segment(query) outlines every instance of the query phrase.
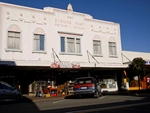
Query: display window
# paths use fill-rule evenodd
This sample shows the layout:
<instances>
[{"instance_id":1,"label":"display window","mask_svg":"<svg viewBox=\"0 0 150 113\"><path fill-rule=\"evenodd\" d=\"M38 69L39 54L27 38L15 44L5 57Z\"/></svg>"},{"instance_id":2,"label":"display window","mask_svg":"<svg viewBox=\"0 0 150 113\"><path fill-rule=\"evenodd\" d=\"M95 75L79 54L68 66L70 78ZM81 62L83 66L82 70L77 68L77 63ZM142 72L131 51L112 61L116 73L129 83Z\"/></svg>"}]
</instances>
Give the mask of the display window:
<instances>
[{"instance_id":1,"label":"display window","mask_svg":"<svg viewBox=\"0 0 150 113\"><path fill-rule=\"evenodd\" d=\"M117 78L115 72L102 72L98 74L94 77L98 80L98 81L101 86L102 89L110 89L117 88Z\"/></svg>"}]
</instances>

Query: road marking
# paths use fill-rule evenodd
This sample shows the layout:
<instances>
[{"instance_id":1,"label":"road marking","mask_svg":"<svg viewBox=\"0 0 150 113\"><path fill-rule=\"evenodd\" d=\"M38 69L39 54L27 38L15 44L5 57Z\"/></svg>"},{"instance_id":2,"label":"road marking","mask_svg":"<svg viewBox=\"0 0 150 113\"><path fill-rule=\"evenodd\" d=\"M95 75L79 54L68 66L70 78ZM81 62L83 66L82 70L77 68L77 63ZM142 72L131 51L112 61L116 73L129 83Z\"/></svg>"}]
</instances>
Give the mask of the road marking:
<instances>
[{"instance_id":1,"label":"road marking","mask_svg":"<svg viewBox=\"0 0 150 113\"><path fill-rule=\"evenodd\" d=\"M138 96L138 93L135 93L136 96Z\"/></svg>"},{"instance_id":2,"label":"road marking","mask_svg":"<svg viewBox=\"0 0 150 113\"><path fill-rule=\"evenodd\" d=\"M58 101L53 102L53 104L63 102L67 100L60 100Z\"/></svg>"},{"instance_id":3,"label":"road marking","mask_svg":"<svg viewBox=\"0 0 150 113\"><path fill-rule=\"evenodd\" d=\"M150 104L150 102L145 102L141 103L137 103L133 104L121 105L108 107L101 108L89 109L76 111L65 112L68 113L84 113L93 112L105 110L112 109L122 108L129 107L137 106L141 105L145 105Z\"/></svg>"},{"instance_id":4,"label":"road marking","mask_svg":"<svg viewBox=\"0 0 150 113\"><path fill-rule=\"evenodd\" d=\"M106 97L107 96L103 96L98 99L102 99Z\"/></svg>"}]
</instances>

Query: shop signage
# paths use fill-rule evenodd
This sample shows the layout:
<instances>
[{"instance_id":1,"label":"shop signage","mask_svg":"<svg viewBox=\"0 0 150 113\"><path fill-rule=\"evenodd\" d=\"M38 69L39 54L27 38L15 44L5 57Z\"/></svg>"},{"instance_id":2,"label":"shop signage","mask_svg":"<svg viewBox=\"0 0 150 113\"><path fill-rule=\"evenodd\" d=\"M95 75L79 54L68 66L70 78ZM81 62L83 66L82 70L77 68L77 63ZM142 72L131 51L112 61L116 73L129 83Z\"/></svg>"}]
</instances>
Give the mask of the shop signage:
<instances>
[{"instance_id":1,"label":"shop signage","mask_svg":"<svg viewBox=\"0 0 150 113\"><path fill-rule=\"evenodd\" d=\"M50 64L50 67L53 68L80 68L80 64L78 63L64 62L54 62Z\"/></svg>"}]
</instances>

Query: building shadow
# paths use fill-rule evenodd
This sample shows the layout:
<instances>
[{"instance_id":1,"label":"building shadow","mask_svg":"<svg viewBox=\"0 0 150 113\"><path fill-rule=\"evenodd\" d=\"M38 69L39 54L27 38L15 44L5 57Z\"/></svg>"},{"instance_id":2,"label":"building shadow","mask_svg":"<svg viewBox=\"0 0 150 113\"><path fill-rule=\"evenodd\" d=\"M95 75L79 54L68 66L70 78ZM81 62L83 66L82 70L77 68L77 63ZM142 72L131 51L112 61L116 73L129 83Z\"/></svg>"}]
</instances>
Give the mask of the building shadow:
<instances>
[{"instance_id":1,"label":"building shadow","mask_svg":"<svg viewBox=\"0 0 150 113\"><path fill-rule=\"evenodd\" d=\"M87 105L78 106L80 105L74 105L74 101L69 102L68 106L67 104L66 106L65 103L58 104L54 104L52 105L53 100L46 100L44 101L48 104L44 104L44 102L33 102L33 100L29 98L24 96L22 102L16 103L6 103L8 104L12 104L7 106L5 102L5 105L0 106L0 113L42 113L61 113L72 112L82 110L95 109L102 108L106 108L106 109L110 107L120 106L140 103L145 102L150 102L150 95L148 94L144 95L144 93L140 95L140 97L144 97L140 100L127 100L119 102L111 102L110 103L108 99L107 101L109 102L104 103L92 104L91 106L90 103ZM71 96L67 96L62 100L69 99L74 99L73 95L69 95ZM80 101L79 99L79 102L83 100L84 99L89 98L87 97L83 98L82 97ZM135 96L137 95L129 94ZM45 108L47 109L49 110L45 110ZM42 97L38 97L41 98L42 100ZM146 108L149 109L149 107ZM52 107L55 106L54 108ZM127 94L126 96L128 96ZM148 104L147 106L149 106ZM60 106L61 105L63 106Z\"/></svg>"}]
</instances>

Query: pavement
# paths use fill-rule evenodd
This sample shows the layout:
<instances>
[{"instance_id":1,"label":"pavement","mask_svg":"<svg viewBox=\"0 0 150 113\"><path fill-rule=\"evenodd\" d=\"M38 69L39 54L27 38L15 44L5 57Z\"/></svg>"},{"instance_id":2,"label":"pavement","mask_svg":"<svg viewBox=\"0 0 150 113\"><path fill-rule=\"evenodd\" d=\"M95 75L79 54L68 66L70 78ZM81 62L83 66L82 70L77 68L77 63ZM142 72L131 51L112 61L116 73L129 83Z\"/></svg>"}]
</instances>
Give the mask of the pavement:
<instances>
[{"instance_id":1,"label":"pavement","mask_svg":"<svg viewBox=\"0 0 150 113\"><path fill-rule=\"evenodd\" d=\"M37 102L41 101L54 100L61 100L66 98L68 96L57 96L45 97L41 97L29 96L28 94L24 94L23 97L23 101L26 102Z\"/></svg>"},{"instance_id":2,"label":"pavement","mask_svg":"<svg viewBox=\"0 0 150 113\"><path fill-rule=\"evenodd\" d=\"M23 97L23 101L32 102L46 101L49 100L60 100L67 99L76 98L72 95L68 95L64 96L59 95L61 96L55 96L45 97L41 97L29 96L28 94L24 94ZM139 90L141 91L137 90L139 91L125 91L111 92L103 92L102 95L129 95L142 96L146 95L150 96L150 91L144 90Z\"/></svg>"}]
</instances>

